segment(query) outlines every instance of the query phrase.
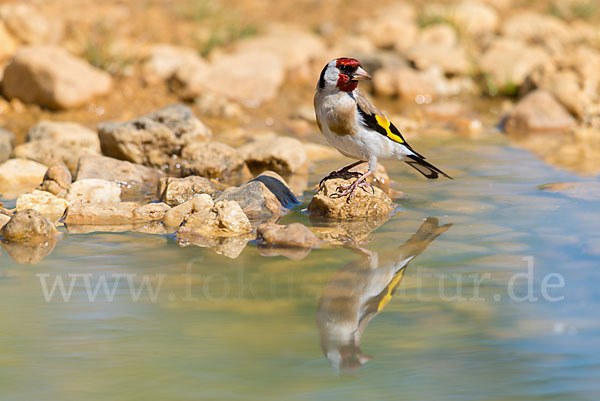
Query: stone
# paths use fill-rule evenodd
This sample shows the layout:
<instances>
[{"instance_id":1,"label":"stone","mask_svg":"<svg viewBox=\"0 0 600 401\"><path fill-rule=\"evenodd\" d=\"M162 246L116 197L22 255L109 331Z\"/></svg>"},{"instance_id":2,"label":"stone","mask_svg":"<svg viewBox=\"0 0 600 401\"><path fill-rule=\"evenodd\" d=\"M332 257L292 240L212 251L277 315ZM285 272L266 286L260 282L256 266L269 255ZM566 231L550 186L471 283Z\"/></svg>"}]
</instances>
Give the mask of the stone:
<instances>
[{"instance_id":1,"label":"stone","mask_svg":"<svg viewBox=\"0 0 600 401\"><path fill-rule=\"evenodd\" d=\"M448 49L456 47L458 43L458 36L456 30L448 24L435 24L425 28L419 35L415 45L437 46Z\"/></svg>"},{"instance_id":2,"label":"stone","mask_svg":"<svg viewBox=\"0 0 600 401\"><path fill-rule=\"evenodd\" d=\"M310 213L330 218L347 219L389 215L394 210L391 199L380 189L376 187L372 187L373 191L368 188L364 189L358 189L350 200L346 197L331 197L331 194L336 193L339 186L343 186L350 185L355 179L349 180L338 178L325 181L321 189L315 194L308 207Z\"/></svg>"},{"instance_id":3,"label":"stone","mask_svg":"<svg viewBox=\"0 0 600 401\"><path fill-rule=\"evenodd\" d=\"M318 244L319 240L306 226L300 223L294 223L287 225L282 225L271 223L263 223L257 229L257 241L261 246L270 247L312 248Z\"/></svg>"},{"instance_id":4,"label":"stone","mask_svg":"<svg viewBox=\"0 0 600 401\"><path fill-rule=\"evenodd\" d=\"M58 233L54 225L38 211L29 209L15 212L11 219L1 228L0 233L4 242L14 242L39 243L48 241L57 235Z\"/></svg>"},{"instance_id":5,"label":"stone","mask_svg":"<svg viewBox=\"0 0 600 401\"><path fill-rule=\"evenodd\" d=\"M528 45L517 39L508 39L503 38L494 40L481 56L479 60L479 67L481 71L488 80L488 89L493 96L499 91L521 86L530 73L534 70L550 63L550 58L541 48Z\"/></svg>"},{"instance_id":6,"label":"stone","mask_svg":"<svg viewBox=\"0 0 600 401\"><path fill-rule=\"evenodd\" d=\"M47 168L45 165L26 159L14 158L15 159L10 159L0 165L0 188L15 187L28 187L33 188L41 183L46 172Z\"/></svg>"},{"instance_id":7,"label":"stone","mask_svg":"<svg viewBox=\"0 0 600 401\"><path fill-rule=\"evenodd\" d=\"M71 204L81 203L104 204L119 203L121 200L121 188L115 182L99 179L84 179L73 182L66 195L66 200Z\"/></svg>"},{"instance_id":8,"label":"stone","mask_svg":"<svg viewBox=\"0 0 600 401\"><path fill-rule=\"evenodd\" d=\"M182 104L176 104L159 110L149 114L124 123L103 123L98 126L98 130L103 154L114 158L157 168L176 167L180 162L181 150L192 144L208 140L212 135L211 130L195 117L190 109Z\"/></svg>"},{"instance_id":9,"label":"stone","mask_svg":"<svg viewBox=\"0 0 600 401\"><path fill-rule=\"evenodd\" d=\"M225 144L217 142L197 142L189 145L184 148L181 153L182 163L182 171L184 175L196 175L214 179L227 184L235 185L241 183L249 176L249 172L243 158L237 150Z\"/></svg>"},{"instance_id":10,"label":"stone","mask_svg":"<svg viewBox=\"0 0 600 401\"><path fill-rule=\"evenodd\" d=\"M253 235L249 233L226 236L207 237L202 235L182 234L178 232L176 237L179 245L184 246L193 245L201 247L208 247L214 250L216 253L227 257L233 259L237 258L245 248L248 242L253 239Z\"/></svg>"},{"instance_id":11,"label":"stone","mask_svg":"<svg viewBox=\"0 0 600 401\"><path fill-rule=\"evenodd\" d=\"M37 123L29 129L27 136L27 141L47 140L51 140L62 145L77 148L87 148L93 153L100 153L100 141L97 133L77 123L71 122L62 122L43 120Z\"/></svg>"},{"instance_id":12,"label":"stone","mask_svg":"<svg viewBox=\"0 0 600 401\"><path fill-rule=\"evenodd\" d=\"M210 65L206 66L198 64L182 66L175 74L176 87L183 88L181 95L188 99L193 98L204 92L209 91L240 103L247 107L257 107L262 103L275 97L284 79L285 66L281 58L277 55L269 52L249 51L240 50L236 52L217 56Z\"/></svg>"},{"instance_id":13,"label":"stone","mask_svg":"<svg viewBox=\"0 0 600 401\"><path fill-rule=\"evenodd\" d=\"M153 168L108 157L97 155L86 155L80 159L76 177L77 181L91 179L100 179L114 182L121 187L121 196L123 200L129 200L136 199L140 194L154 194L158 185L160 180L164 177L164 173Z\"/></svg>"},{"instance_id":14,"label":"stone","mask_svg":"<svg viewBox=\"0 0 600 401\"><path fill-rule=\"evenodd\" d=\"M246 144L239 148L238 151L242 156L250 170L254 174L258 174L266 170L271 170L282 175L288 175L300 172L306 166L307 156L302 142L294 138L278 136L274 139L260 140Z\"/></svg>"},{"instance_id":15,"label":"stone","mask_svg":"<svg viewBox=\"0 0 600 401\"><path fill-rule=\"evenodd\" d=\"M307 155L307 159L312 162L315 162L334 158L339 157L339 152L333 147L329 145L324 145L316 143L309 142L304 144L305 151Z\"/></svg>"},{"instance_id":16,"label":"stone","mask_svg":"<svg viewBox=\"0 0 600 401\"><path fill-rule=\"evenodd\" d=\"M56 43L60 40L63 32L63 27L60 21L56 19L49 19L44 15L34 6L25 2L14 2L0 5L0 19L5 25L12 35L24 44Z\"/></svg>"},{"instance_id":17,"label":"stone","mask_svg":"<svg viewBox=\"0 0 600 401\"><path fill-rule=\"evenodd\" d=\"M69 170L65 164L61 162L50 165L48 168L42 182L38 188L40 190L48 192L54 195L60 196L65 195L72 182L72 176Z\"/></svg>"},{"instance_id":18,"label":"stone","mask_svg":"<svg viewBox=\"0 0 600 401\"><path fill-rule=\"evenodd\" d=\"M195 211L186 217L184 222L178 231L178 235L200 235L205 237L228 236L243 234L253 231L249 220L238 203L234 201L222 200L216 202L212 207L199 211Z\"/></svg>"},{"instance_id":19,"label":"stone","mask_svg":"<svg viewBox=\"0 0 600 401\"><path fill-rule=\"evenodd\" d=\"M57 163L64 163L73 175L77 172L77 168L79 160L82 156L99 153L98 151L87 148L68 145L49 139L31 141L18 146L14 150L14 155L19 158L32 160L47 166Z\"/></svg>"},{"instance_id":20,"label":"stone","mask_svg":"<svg viewBox=\"0 0 600 401\"><path fill-rule=\"evenodd\" d=\"M189 200L170 209L166 212L163 221L167 227L179 227L188 215L195 212L201 212L209 209L214 206L214 202L209 194L201 194L195 196Z\"/></svg>"},{"instance_id":21,"label":"stone","mask_svg":"<svg viewBox=\"0 0 600 401\"><path fill-rule=\"evenodd\" d=\"M53 221L58 220L64 213L69 204L65 199L56 196L48 192L37 190L35 190L30 193L21 195L17 198L16 205L16 211L22 211L32 209L38 211L39 213Z\"/></svg>"},{"instance_id":22,"label":"stone","mask_svg":"<svg viewBox=\"0 0 600 401\"><path fill-rule=\"evenodd\" d=\"M211 118L219 118L231 120L244 121L248 120L247 116L242 106L235 102L211 92L205 92L197 95L194 99L194 108L198 113L199 115Z\"/></svg>"},{"instance_id":23,"label":"stone","mask_svg":"<svg viewBox=\"0 0 600 401\"><path fill-rule=\"evenodd\" d=\"M203 194L213 195L216 191L214 187L209 180L203 177L195 176L190 176L183 178L165 177L161 179L159 183L157 197L168 205L172 207L179 205L186 202L196 195Z\"/></svg>"},{"instance_id":24,"label":"stone","mask_svg":"<svg viewBox=\"0 0 600 401\"><path fill-rule=\"evenodd\" d=\"M166 44L158 44L152 46L149 50L148 54L144 59L141 66L142 72L142 77L147 84L155 84L169 80L182 65L189 63L203 62L195 49L191 48Z\"/></svg>"},{"instance_id":25,"label":"stone","mask_svg":"<svg viewBox=\"0 0 600 401\"><path fill-rule=\"evenodd\" d=\"M204 84L211 71L209 64L202 59L191 60L178 67L169 81L169 86L178 96L184 100L190 101L207 92Z\"/></svg>"},{"instance_id":26,"label":"stone","mask_svg":"<svg viewBox=\"0 0 600 401\"><path fill-rule=\"evenodd\" d=\"M236 201L241 207L250 220L263 220L278 216L284 212L286 208L284 204L289 208L295 205L294 200L297 202L293 194L285 182L281 177L277 178L262 175L238 187L231 187L224 190L220 196L216 199L217 201L224 200Z\"/></svg>"},{"instance_id":27,"label":"stone","mask_svg":"<svg viewBox=\"0 0 600 401\"><path fill-rule=\"evenodd\" d=\"M10 220L11 216L0 213L0 228L2 227Z\"/></svg>"},{"instance_id":28,"label":"stone","mask_svg":"<svg viewBox=\"0 0 600 401\"><path fill-rule=\"evenodd\" d=\"M359 33L369 38L374 45L381 48L389 48L395 46L397 50L402 50L404 46L410 46L417 37L418 29L414 21L416 15L416 11L413 5L403 2L399 2L382 9L372 18L363 20L358 26Z\"/></svg>"},{"instance_id":29,"label":"stone","mask_svg":"<svg viewBox=\"0 0 600 401\"><path fill-rule=\"evenodd\" d=\"M27 103L35 103L53 109L67 109L77 107L87 103L94 97L106 94L112 89L112 79L109 74L93 67L83 60L72 55L62 48L54 46L27 46L19 49L4 72L2 87L4 95L9 98L16 98Z\"/></svg>"},{"instance_id":30,"label":"stone","mask_svg":"<svg viewBox=\"0 0 600 401\"><path fill-rule=\"evenodd\" d=\"M508 134L530 133L558 133L565 132L575 127L576 121L554 97L548 92L541 90L531 92L518 102L508 116L503 127Z\"/></svg>"},{"instance_id":31,"label":"stone","mask_svg":"<svg viewBox=\"0 0 600 401\"><path fill-rule=\"evenodd\" d=\"M471 64L463 47L449 47L438 45L426 45L418 44L406 50L405 55L419 70L425 70L433 66L439 66L445 74L454 74L463 75L468 73L471 69Z\"/></svg>"},{"instance_id":32,"label":"stone","mask_svg":"<svg viewBox=\"0 0 600 401\"><path fill-rule=\"evenodd\" d=\"M140 223L156 221L162 221L166 214L171 208L166 204L161 202L159 203L150 203L139 207L133 210L133 216L132 214L133 223Z\"/></svg>"},{"instance_id":33,"label":"stone","mask_svg":"<svg viewBox=\"0 0 600 401\"><path fill-rule=\"evenodd\" d=\"M0 20L0 59L4 59L12 56L18 47L18 43L8 30L4 22Z\"/></svg>"},{"instance_id":34,"label":"stone","mask_svg":"<svg viewBox=\"0 0 600 401\"><path fill-rule=\"evenodd\" d=\"M0 163L3 163L11 157L14 141L14 134L11 132L3 128L0 128Z\"/></svg>"},{"instance_id":35,"label":"stone","mask_svg":"<svg viewBox=\"0 0 600 401\"><path fill-rule=\"evenodd\" d=\"M450 16L451 21L463 32L473 36L486 34L495 32L499 24L499 17L497 11L490 5L474 1L463 1L451 9Z\"/></svg>"},{"instance_id":36,"label":"stone","mask_svg":"<svg viewBox=\"0 0 600 401\"><path fill-rule=\"evenodd\" d=\"M105 204L81 203L74 203L70 204L65 213L63 220L65 225L130 225L133 221L133 212L140 206L136 203L130 202L123 202L119 203Z\"/></svg>"},{"instance_id":37,"label":"stone","mask_svg":"<svg viewBox=\"0 0 600 401\"><path fill-rule=\"evenodd\" d=\"M571 31L567 23L553 16L540 14L533 12L527 11L512 15L504 21L501 29L503 36L533 43L547 43L551 40L557 40L563 43L569 42L572 38Z\"/></svg>"},{"instance_id":38,"label":"stone","mask_svg":"<svg viewBox=\"0 0 600 401\"><path fill-rule=\"evenodd\" d=\"M408 68L402 68L398 70L390 70L384 69L376 71L374 77L374 84L376 93L386 95L397 95L402 98L414 101L417 97L421 96L425 98L431 99L436 96L436 89L434 84L424 73Z\"/></svg>"}]
</instances>

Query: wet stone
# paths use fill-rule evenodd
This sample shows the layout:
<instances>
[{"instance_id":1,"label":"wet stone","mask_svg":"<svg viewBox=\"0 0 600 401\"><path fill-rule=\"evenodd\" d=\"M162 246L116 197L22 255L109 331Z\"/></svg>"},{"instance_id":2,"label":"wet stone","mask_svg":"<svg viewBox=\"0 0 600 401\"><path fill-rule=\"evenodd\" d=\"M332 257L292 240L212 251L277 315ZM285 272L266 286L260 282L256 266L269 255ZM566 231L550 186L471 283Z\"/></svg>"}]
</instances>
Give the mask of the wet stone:
<instances>
[{"instance_id":1,"label":"wet stone","mask_svg":"<svg viewBox=\"0 0 600 401\"><path fill-rule=\"evenodd\" d=\"M11 219L2 228L0 234L4 242L16 242L39 243L48 241L58 233L54 225L49 220L36 210L29 209L15 212Z\"/></svg>"},{"instance_id":2,"label":"wet stone","mask_svg":"<svg viewBox=\"0 0 600 401\"><path fill-rule=\"evenodd\" d=\"M46 172L42 183L37 189L48 192L54 195L65 195L72 182L72 176L69 170L65 164L61 162L51 165Z\"/></svg>"},{"instance_id":3,"label":"wet stone","mask_svg":"<svg viewBox=\"0 0 600 401\"><path fill-rule=\"evenodd\" d=\"M195 176L187 176L189 177L181 178L165 177L160 180L157 194L160 199L170 206L176 206L186 202L196 195L203 194L213 195L216 191L214 187L209 180L203 177Z\"/></svg>"}]
</instances>

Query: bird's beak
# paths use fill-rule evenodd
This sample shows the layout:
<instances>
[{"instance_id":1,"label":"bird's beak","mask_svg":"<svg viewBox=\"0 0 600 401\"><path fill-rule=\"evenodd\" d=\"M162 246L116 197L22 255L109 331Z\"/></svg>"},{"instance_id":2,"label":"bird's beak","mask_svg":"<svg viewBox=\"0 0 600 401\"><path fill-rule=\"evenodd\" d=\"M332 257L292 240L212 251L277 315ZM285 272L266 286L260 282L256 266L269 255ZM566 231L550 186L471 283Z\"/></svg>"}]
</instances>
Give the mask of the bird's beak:
<instances>
[{"instance_id":1,"label":"bird's beak","mask_svg":"<svg viewBox=\"0 0 600 401\"><path fill-rule=\"evenodd\" d=\"M356 81L363 80L371 80L372 78L363 68L359 66L353 75L353 80L358 80Z\"/></svg>"}]
</instances>

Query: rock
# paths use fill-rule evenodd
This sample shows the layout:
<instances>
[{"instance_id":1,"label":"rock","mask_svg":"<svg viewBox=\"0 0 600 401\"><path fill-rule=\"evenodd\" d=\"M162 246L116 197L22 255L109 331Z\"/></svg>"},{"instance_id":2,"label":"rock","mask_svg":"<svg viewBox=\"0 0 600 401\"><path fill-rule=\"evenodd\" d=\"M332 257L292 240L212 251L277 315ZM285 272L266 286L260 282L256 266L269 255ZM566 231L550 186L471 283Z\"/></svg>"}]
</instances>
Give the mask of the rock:
<instances>
[{"instance_id":1,"label":"rock","mask_svg":"<svg viewBox=\"0 0 600 401\"><path fill-rule=\"evenodd\" d=\"M272 223L264 223L259 226L257 230L257 240L260 245L270 247L312 248L318 244L319 240L306 226L300 223L294 223L287 225L280 225Z\"/></svg>"},{"instance_id":2,"label":"rock","mask_svg":"<svg viewBox=\"0 0 600 401\"><path fill-rule=\"evenodd\" d=\"M370 183L384 192L389 195L390 193L390 189L391 181L384 166L380 163L379 163L375 172L365 179ZM367 172L368 168L368 164L364 163L350 170L359 172L363 174Z\"/></svg>"},{"instance_id":3,"label":"rock","mask_svg":"<svg viewBox=\"0 0 600 401\"><path fill-rule=\"evenodd\" d=\"M191 100L207 92L204 83L208 78L211 70L209 64L202 59L198 58L197 60L192 60L182 64L176 70L169 81L169 86L178 96L184 100Z\"/></svg>"},{"instance_id":4,"label":"rock","mask_svg":"<svg viewBox=\"0 0 600 401\"><path fill-rule=\"evenodd\" d=\"M247 217L238 203L234 201L222 200L217 202L211 207L199 211L195 211L186 217L184 222L178 231L178 235L200 235L205 237L228 236L243 234L248 233L252 231L252 227Z\"/></svg>"},{"instance_id":5,"label":"rock","mask_svg":"<svg viewBox=\"0 0 600 401\"><path fill-rule=\"evenodd\" d=\"M0 163L3 163L10 158L14 141L14 134L11 132L3 128L0 128Z\"/></svg>"},{"instance_id":6,"label":"rock","mask_svg":"<svg viewBox=\"0 0 600 401\"><path fill-rule=\"evenodd\" d=\"M369 38L374 45L381 48L387 48L394 47L399 51L411 45L417 37L418 28L414 22L416 14L415 7L405 2L400 2L384 8L380 10L374 18L363 20L358 27L359 33Z\"/></svg>"},{"instance_id":7,"label":"rock","mask_svg":"<svg viewBox=\"0 0 600 401\"><path fill-rule=\"evenodd\" d=\"M73 182L68 191L65 199L71 204L81 203L104 204L119 203L121 200L121 188L115 182L99 179L84 179Z\"/></svg>"},{"instance_id":8,"label":"rock","mask_svg":"<svg viewBox=\"0 0 600 401\"><path fill-rule=\"evenodd\" d=\"M375 92L382 95L398 95L402 98L413 101L420 96L430 100L436 96L436 89L434 85L431 81L424 73L408 68L402 68L398 70L384 69L376 71L373 78L374 82Z\"/></svg>"},{"instance_id":9,"label":"rock","mask_svg":"<svg viewBox=\"0 0 600 401\"><path fill-rule=\"evenodd\" d=\"M121 225L132 224L133 220L133 212L140 206L136 203L130 202L120 202L122 203L103 204L81 203L73 203L67 208L63 220L66 225Z\"/></svg>"},{"instance_id":10,"label":"rock","mask_svg":"<svg viewBox=\"0 0 600 401\"><path fill-rule=\"evenodd\" d=\"M62 122L42 120L30 128L27 135L27 141L47 140L51 140L62 145L77 148L87 148L93 153L100 153L100 141L97 133L79 124L72 122Z\"/></svg>"},{"instance_id":11,"label":"rock","mask_svg":"<svg viewBox=\"0 0 600 401\"><path fill-rule=\"evenodd\" d=\"M168 210L164 216L163 221L167 227L179 227L188 215L195 212L201 212L209 209L214 206L214 202L209 194L201 194L193 197L189 200Z\"/></svg>"},{"instance_id":12,"label":"rock","mask_svg":"<svg viewBox=\"0 0 600 401\"><path fill-rule=\"evenodd\" d=\"M216 200L231 200L235 201L240 205L247 216L252 220L265 220L279 215L285 210L297 205L298 201L283 179L279 176L271 172L266 172L253 179L239 187L227 188Z\"/></svg>"},{"instance_id":13,"label":"rock","mask_svg":"<svg viewBox=\"0 0 600 401\"><path fill-rule=\"evenodd\" d=\"M224 183L235 185L241 183L249 176L249 172L244 160L237 150L225 144L217 142L206 142L208 143L197 142L189 145L184 148L181 153L182 163L182 170L184 175L197 175L218 180Z\"/></svg>"},{"instance_id":14,"label":"rock","mask_svg":"<svg viewBox=\"0 0 600 401\"><path fill-rule=\"evenodd\" d=\"M537 13L527 11L510 16L504 21L502 27L502 34L507 37L535 43L544 43L548 44L548 41L557 40L563 43L569 42L572 37L571 31L567 23L557 18L550 15L537 14Z\"/></svg>"},{"instance_id":15,"label":"rock","mask_svg":"<svg viewBox=\"0 0 600 401\"><path fill-rule=\"evenodd\" d=\"M456 47L458 43L458 36L456 30L448 24L435 24L425 28L419 35L415 45L437 46L448 49Z\"/></svg>"},{"instance_id":16,"label":"rock","mask_svg":"<svg viewBox=\"0 0 600 401\"><path fill-rule=\"evenodd\" d=\"M6 27L5 23L0 20L0 59L4 59L12 56L17 49L18 48L18 44Z\"/></svg>"},{"instance_id":17,"label":"rock","mask_svg":"<svg viewBox=\"0 0 600 401\"><path fill-rule=\"evenodd\" d=\"M474 1L463 1L451 9L450 19L461 31L474 36L495 32L498 27L499 17L495 9L489 5Z\"/></svg>"},{"instance_id":18,"label":"rock","mask_svg":"<svg viewBox=\"0 0 600 401\"><path fill-rule=\"evenodd\" d=\"M41 185L37 188L58 196L65 195L72 182L72 176L69 170L65 164L60 162L50 166L46 172Z\"/></svg>"},{"instance_id":19,"label":"rock","mask_svg":"<svg viewBox=\"0 0 600 401\"><path fill-rule=\"evenodd\" d=\"M41 13L33 6L25 2L13 2L0 6L0 19L6 26L13 36L24 44L55 43L59 41L62 35L63 28L61 23L56 19L49 19Z\"/></svg>"},{"instance_id":20,"label":"rock","mask_svg":"<svg viewBox=\"0 0 600 401\"><path fill-rule=\"evenodd\" d=\"M0 213L0 228L2 227L10 220L11 216Z\"/></svg>"},{"instance_id":21,"label":"rock","mask_svg":"<svg viewBox=\"0 0 600 401\"><path fill-rule=\"evenodd\" d=\"M132 218L134 223L140 223L156 221L162 221L166 214L171 208L167 204L163 203L150 203L139 207L133 210L133 214Z\"/></svg>"},{"instance_id":22,"label":"rock","mask_svg":"<svg viewBox=\"0 0 600 401\"><path fill-rule=\"evenodd\" d=\"M124 123L103 123L98 126L102 150L105 155L119 159L157 168L174 167L180 163L179 158L183 149L188 145L208 140L212 134L209 128L196 118L188 107L181 104L177 104Z\"/></svg>"},{"instance_id":23,"label":"rock","mask_svg":"<svg viewBox=\"0 0 600 401\"><path fill-rule=\"evenodd\" d=\"M64 163L68 168L72 175L76 173L79 160L82 156L99 153L97 151L75 146L71 146L49 139L43 140L37 140L17 146L14 150L14 155L19 158L28 159L49 166L58 163Z\"/></svg>"},{"instance_id":24,"label":"rock","mask_svg":"<svg viewBox=\"0 0 600 401\"><path fill-rule=\"evenodd\" d=\"M249 143L239 148L238 151L242 156L253 175L269 169L282 175L288 175L299 172L306 167L307 156L302 142L294 138L279 136L274 139L261 140Z\"/></svg>"},{"instance_id":25,"label":"rock","mask_svg":"<svg viewBox=\"0 0 600 401\"><path fill-rule=\"evenodd\" d=\"M58 232L52 223L45 217L36 210L24 210L15 212L10 221L3 226L0 232L3 242L15 242L36 243L45 242L56 236Z\"/></svg>"},{"instance_id":26,"label":"rock","mask_svg":"<svg viewBox=\"0 0 600 401\"><path fill-rule=\"evenodd\" d=\"M64 213L69 204L66 200L58 197L48 192L37 190L35 190L30 193L21 195L17 198L16 205L16 211L22 211L32 209L53 221L58 220Z\"/></svg>"},{"instance_id":27,"label":"rock","mask_svg":"<svg viewBox=\"0 0 600 401\"><path fill-rule=\"evenodd\" d=\"M208 247L214 250L216 253L227 257L233 259L237 258L245 248L248 242L253 239L253 235L249 233L245 234L240 234L229 236L208 237L200 235L187 234L183 235L178 233L177 239L179 246L184 246L193 245L201 247Z\"/></svg>"},{"instance_id":28,"label":"rock","mask_svg":"<svg viewBox=\"0 0 600 401\"><path fill-rule=\"evenodd\" d=\"M189 200L196 195L203 194L213 195L216 191L214 187L209 180L203 177L195 176L190 176L183 178L179 178L167 177L161 178L158 189L157 197L171 207L179 205Z\"/></svg>"},{"instance_id":29,"label":"rock","mask_svg":"<svg viewBox=\"0 0 600 401\"><path fill-rule=\"evenodd\" d=\"M62 48L53 46L27 46L19 49L5 70L2 85L4 95L9 98L16 98L27 103L36 103L42 106L54 109L65 109L77 107L86 103L96 96L103 95L109 92L112 86L112 80L109 74L93 67L83 60L71 55Z\"/></svg>"},{"instance_id":30,"label":"rock","mask_svg":"<svg viewBox=\"0 0 600 401\"><path fill-rule=\"evenodd\" d=\"M149 84L155 84L170 79L181 66L188 63L201 62L202 61L196 50L192 48L177 46L166 44L158 44L151 47L148 54L145 58L142 64L142 76L145 82Z\"/></svg>"},{"instance_id":31,"label":"rock","mask_svg":"<svg viewBox=\"0 0 600 401\"><path fill-rule=\"evenodd\" d=\"M578 116L582 120L586 118L587 112L593 103L591 96L580 85L580 79L574 71L570 70L565 70L553 74L540 84L540 88L545 89L553 95L571 112Z\"/></svg>"},{"instance_id":32,"label":"rock","mask_svg":"<svg viewBox=\"0 0 600 401\"><path fill-rule=\"evenodd\" d=\"M576 121L552 95L540 89L530 93L518 102L508 116L504 125L505 131L510 134L527 133L556 133L565 132L575 127Z\"/></svg>"},{"instance_id":33,"label":"rock","mask_svg":"<svg viewBox=\"0 0 600 401\"><path fill-rule=\"evenodd\" d=\"M0 165L0 188L26 187L33 188L41 183L46 172L47 168L45 165L29 160L17 158L13 159L10 159Z\"/></svg>"},{"instance_id":34,"label":"rock","mask_svg":"<svg viewBox=\"0 0 600 401\"><path fill-rule=\"evenodd\" d=\"M457 74L461 75L466 74L471 70L471 65L467 56L465 49L461 47L449 47L437 45L415 45L405 51L407 59L411 61L417 68L424 70L434 66L439 66L445 74Z\"/></svg>"},{"instance_id":35,"label":"rock","mask_svg":"<svg viewBox=\"0 0 600 401\"><path fill-rule=\"evenodd\" d=\"M214 118L219 118L231 120L246 121L247 117L243 109L239 104L229 100L228 99L211 92L205 92L197 95L194 99L194 108L198 113L199 115Z\"/></svg>"},{"instance_id":36,"label":"rock","mask_svg":"<svg viewBox=\"0 0 600 401\"><path fill-rule=\"evenodd\" d=\"M307 155L307 159L312 162L327 160L333 158L339 157L339 153L336 149L331 146L309 142L303 144Z\"/></svg>"},{"instance_id":37,"label":"rock","mask_svg":"<svg viewBox=\"0 0 600 401\"><path fill-rule=\"evenodd\" d=\"M337 187L341 186L350 185L354 180L349 180L338 178L325 181L323 186L312 199L308 207L309 212L318 215L331 218L346 219L388 215L393 211L393 207L391 199L381 190L377 187L373 187L374 195L368 188L364 190L359 188L348 203L347 197L335 198L330 195L337 192Z\"/></svg>"},{"instance_id":38,"label":"rock","mask_svg":"<svg viewBox=\"0 0 600 401\"><path fill-rule=\"evenodd\" d=\"M276 95L284 79L284 64L280 57L272 53L247 51L242 50L231 54L223 54L215 58L208 67L201 64L188 64L181 67L174 76L175 88L179 88L180 95L187 99L192 99L204 92L209 91L216 94L241 103L247 107L256 107L265 101L273 99Z\"/></svg>"},{"instance_id":39,"label":"rock","mask_svg":"<svg viewBox=\"0 0 600 401\"><path fill-rule=\"evenodd\" d=\"M550 63L550 58L543 50L538 47L528 45L516 39L503 39L495 39L479 59L479 67L484 76L488 76L488 89L493 96L499 91L503 91L510 90L511 87L518 87L522 85L528 75L535 69Z\"/></svg>"},{"instance_id":40,"label":"rock","mask_svg":"<svg viewBox=\"0 0 600 401\"><path fill-rule=\"evenodd\" d=\"M125 200L130 200L138 198L140 194L154 194L160 180L164 177L164 173L153 168L108 157L96 155L87 155L80 159L76 177L77 181L91 179L100 179L114 182L121 187L121 197Z\"/></svg>"}]
</instances>

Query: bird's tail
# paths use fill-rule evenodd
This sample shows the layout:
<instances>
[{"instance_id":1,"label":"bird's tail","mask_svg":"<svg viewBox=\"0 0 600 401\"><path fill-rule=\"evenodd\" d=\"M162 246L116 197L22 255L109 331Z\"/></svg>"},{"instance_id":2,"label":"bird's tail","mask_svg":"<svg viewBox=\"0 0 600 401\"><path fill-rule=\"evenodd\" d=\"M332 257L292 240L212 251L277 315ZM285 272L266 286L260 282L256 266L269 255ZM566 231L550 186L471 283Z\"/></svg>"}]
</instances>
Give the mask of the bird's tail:
<instances>
[{"instance_id":1,"label":"bird's tail","mask_svg":"<svg viewBox=\"0 0 600 401\"><path fill-rule=\"evenodd\" d=\"M440 226L438 218L432 217L428 217L415 234L404 244L399 248L400 252L399 259L413 258L417 256L426 249L428 245L440 235L448 230L453 225L451 223Z\"/></svg>"},{"instance_id":2,"label":"bird's tail","mask_svg":"<svg viewBox=\"0 0 600 401\"><path fill-rule=\"evenodd\" d=\"M440 174L447 178L451 179L453 178L442 171L438 168L424 160L424 158L417 155L411 155L407 158L412 159L405 162L415 169L427 178L430 179L437 179Z\"/></svg>"}]
</instances>

